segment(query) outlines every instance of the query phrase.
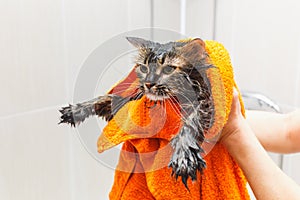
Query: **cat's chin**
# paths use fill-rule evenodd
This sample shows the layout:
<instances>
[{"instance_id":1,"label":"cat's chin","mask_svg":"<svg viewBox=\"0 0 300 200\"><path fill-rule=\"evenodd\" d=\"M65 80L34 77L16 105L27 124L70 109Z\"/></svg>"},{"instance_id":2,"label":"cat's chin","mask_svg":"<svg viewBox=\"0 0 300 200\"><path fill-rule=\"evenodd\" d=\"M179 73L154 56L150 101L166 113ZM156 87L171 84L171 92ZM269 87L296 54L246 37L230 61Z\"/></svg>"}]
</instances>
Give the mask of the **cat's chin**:
<instances>
[{"instance_id":1,"label":"cat's chin","mask_svg":"<svg viewBox=\"0 0 300 200\"><path fill-rule=\"evenodd\" d=\"M151 100L154 101L162 101L169 98L168 96L159 96L149 93L145 95L147 96L146 97Z\"/></svg>"}]
</instances>

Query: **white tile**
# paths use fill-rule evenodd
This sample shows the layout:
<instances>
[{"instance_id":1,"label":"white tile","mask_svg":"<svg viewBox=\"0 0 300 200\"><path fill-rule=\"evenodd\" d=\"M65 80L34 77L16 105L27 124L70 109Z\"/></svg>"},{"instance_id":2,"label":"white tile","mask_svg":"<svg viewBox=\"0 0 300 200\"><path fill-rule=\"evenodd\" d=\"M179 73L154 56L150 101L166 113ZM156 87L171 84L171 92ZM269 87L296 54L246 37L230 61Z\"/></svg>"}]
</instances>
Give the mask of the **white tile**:
<instances>
[{"instance_id":1,"label":"white tile","mask_svg":"<svg viewBox=\"0 0 300 200\"><path fill-rule=\"evenodd\" d=\"M214 23L214 1L198 0L189 0L185 2L187 3L186 11L186 35L189 37L198 37L205 40L209 40L213 39Z\"/></svg>"},{"instance_id":2,"label":"white tile","mask_svg":"<svg viewBox=\"0 0 300 200\"><path fill-rule=\"evenodd\" d=\"M218 30L216 39L228 45L235 69L237 81L242 89L256 91L260 92L272 98L279 103L290 105L294 104L296 86L298 58L299 55L298 50L300 27L296 25L300 16L299 12L300 4L293 1L287 1L283 4L282 2L266 1L262 2L257 0L255 1L229 1L232 3L226 6L224 2L219 1L218 11L222 12L217 19Z\"/></svg>"},{"instance_id":3,"label":"white tile","mask_svg":"<svg viewBox=\"0 0 300 200\"><path fill-rule=\"evenodd\" d=\"M71 165L72 175L71 179L72 195L72 200L83 200L87 199L92 200L99 200L97 199L109 200L108 196L112 186L114 177L114 169L108 167L103 164L95 159L90 153L86 150L83 144L74 133L71 142L72 146L71 159L72 160ZM90 146L88 149L91 150L93 147ZM98 135L100 134L100 130L98 130ZM96 139L94 142L96 148ZM116 155L115 159L118 159L118 156ZM85 134L91 134L90 132Z\"/></svg>"},{"instance_id":4,"label":"white tile","mask_svg":"<svg viewBox=\"0 0 300 200\"><path fill-rule=\"evenodd\" d=\"M93 51L109 39L116 35L127 31L128 17L127 1L120 0L116 1L103 1L93 0L89 1L79 0L65 0L64 4L65 28L66 52L68 67L68 75L70 79L69 89L72 93L75 84L77 75L80 71L83 64ZM99 66L102 70L107 66Z\"/></svg>"},{"instance_id":5,"label":"white tile","mask_svg":"<svg viewBox=\"0 0 300 200\"><path fill-rule=\"evenodd\" d=\"M176 32L180 32L180 1L166 0L162 1L158 0L154 0L154 27L162 28L164 29L168 29Z\"/></svg>"},{"instance_id":6,"label":"white tile","mask_svg":"<svg viewBox=\"0 0 300 200\"><path fill-rule=\"evenodd\" d=\"M149 28L151 24L151 14L150 9L151 3L150 5L150 0L146 0L142 1L138 0L128 0L127 3L128 23L127 21L128 30L138 29L145 28Z\"/></svg>"},{"instance_id":7,"label":"white tile","mask_svg":"<svg viewBox=\"0 0 300 200\"><path fill-rule=\"evenodd\" d=\"M273 99L282 106L286 108L300 105L300 93L299 89L300 81L299 53L300 29L299 22L300 14L298 11L300 8L300 3L295 1L289 0L284 2L267 0L263 1L256 0L252 1L243 1L231 0L229 1L218 1L217 24L217 40L225 44L229 51L232 58L235 69L236 78L240 87L245 90L250 90L263 93ZM298 154L292 155L285 155L283 161L283 170L299 184L300 183L299 162L300 158ZM280 159L277 155L272 155L273 160L278 164Z\"/></svg>"},{"instance_id":8,"label":"white tile","mask_svg":"<svg viewBox=\"0 0 300 200\"><path fill-rule=\"evenodd\" d=\"M233 40L235 32L235 28L237 28L234 26L236 15L236 7L235 0L228 0L226 1L215 1L217 2L216 9L216 22L215 33L216 39L217 41L222 43L232 54L233 51Z\"/></svg>"},{"instance_id":9,"label":"white tile","mask_svg":"<svg viewBox=\"0 0 300 200\"><path fill-rule=\"evenodd\" d=\"M10 1L1 1L0 11L3 17L0 20L1 25L0 40L1 45L0 50L1 55L0 60L0 84L1 98L0 102L1 116L13 114L43 107L56 105L62 103L65 99L65 61L63 43L63 33L61 7L61 1L57 0L51 1L40 1L30 0L28 1L16 0Z\"/></svg>"},{"instance_id":10,"label":"white tile","mask_svg":"<svg viewBox=\"0 0 300 200\"><path fill-rule=\"evenodd\" d=\"M51 110L32 114L20 116L0 121L0 178L1 190L4 190L4 193L0 193L0 199L19 200L19 199L30 200L54 200L52 199L63 200L70 199L69 178L69 140L70 134L68 128L57 125L59 115L57 110Z\"/></svg>"},{"instance_id":11,"label":"white tile","mask_svg":"<svg viewBox=\"0 0 300 200\"><path fill-rule=\"evenodd\" d=\"M300 185L300 175L299 171L300 165L300 155L299 153L297 154L286 155L284 158L284 162L283 169L285 173L291 177L294 181Z\"/></svg>"},{"instance_id":12,"label":"white tile","mask_svg":"<svg viewBox=\"0 0 300 200\"><path fill-rule=\"evenodd\" d=\"M283 159L284 159L281 154L273 153L269 152L269 155L272 159L277 165L278 166L281 168L283 164Z\"/></svg>"}]
</instances>

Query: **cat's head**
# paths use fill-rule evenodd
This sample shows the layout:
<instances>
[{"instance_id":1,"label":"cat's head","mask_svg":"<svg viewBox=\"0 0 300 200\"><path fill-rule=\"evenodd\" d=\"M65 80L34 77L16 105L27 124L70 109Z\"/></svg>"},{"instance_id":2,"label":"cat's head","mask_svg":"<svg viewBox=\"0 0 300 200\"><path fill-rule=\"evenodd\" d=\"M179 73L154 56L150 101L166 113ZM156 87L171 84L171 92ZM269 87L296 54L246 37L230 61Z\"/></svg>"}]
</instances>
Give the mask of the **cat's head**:
<instances>
[{"instance_id":1,"label":"cat's head","mask_svg":"<svg viewBox=\"0 0 300 200\"><path fill-rule=\"evenodd\" d=\"M179 93L181 88L182 89L192 88L193 80L190 80L190 75L195 69L199 70L201 68L207 66L207 54L205 50L205 44L200 38L179 42L171 42L163 44L134 37L127 37L129 42L138 49L139 53L135 61L136 73L140 82L140 88L148 98L155 101L158 100L162 100Z\"/></svg>"}]
</instances>

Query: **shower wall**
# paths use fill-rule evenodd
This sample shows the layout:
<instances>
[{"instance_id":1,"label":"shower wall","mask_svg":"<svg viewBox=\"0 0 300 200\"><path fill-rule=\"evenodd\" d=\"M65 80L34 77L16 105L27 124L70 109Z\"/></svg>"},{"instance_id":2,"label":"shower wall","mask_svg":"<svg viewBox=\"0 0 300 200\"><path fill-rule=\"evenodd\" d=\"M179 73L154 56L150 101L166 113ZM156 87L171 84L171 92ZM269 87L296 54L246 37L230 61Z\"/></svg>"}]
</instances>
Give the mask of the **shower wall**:
<instances>
[{"instance_id":1,"label":"shower wall","mask_svg":"<svg viewBox=\"0 0 300 200\"><path fill-rule=\"evenodd\" d=\"M272 99L281 107L283 111L290 111L300 106L300 28L299 24L300 14L297 10L300 8L300 2L291 0L283 1L260 0L244 1L233 0L225 1L218 0L216 12L216 39L224 44L228 49L231 55L232 61L235 67L235 73L236 79L241 89L261 93ZM300 163L300 154L286 155L283 158L283 168L284 172L291 176L300 185L300 175L299 171ZM279 155L271 154L274 160L279 162Z\"/></svg>"}]
</instances>

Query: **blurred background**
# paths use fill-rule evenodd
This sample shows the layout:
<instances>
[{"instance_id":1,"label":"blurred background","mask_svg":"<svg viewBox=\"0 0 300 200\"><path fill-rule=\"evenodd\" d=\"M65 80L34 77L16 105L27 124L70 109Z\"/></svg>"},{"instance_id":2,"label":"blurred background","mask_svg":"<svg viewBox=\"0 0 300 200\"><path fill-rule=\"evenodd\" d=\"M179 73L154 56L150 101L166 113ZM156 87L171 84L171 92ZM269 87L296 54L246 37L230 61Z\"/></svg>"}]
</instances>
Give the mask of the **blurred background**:
<instances>
[{"instance_id":1,"label":"blurred background","mask_svg":"<svg viewBox=\"0 0 300 200\"><path fill-rule=\"evenodd\" d=\"M87 152L77 136L75 130L65 126L58 126L59 114L57 110L68 102L72 102L74 85L81 66L92 51L104 42L117 34L136 29L154 27L171 30L190 37L199 37L206 40L213 39L223 43L230 53L238 84L242 90L258 92L267 96L283 107L293 108L300 106L300 2L295 0L240 0L114 0L110 1L98 0L0 0L1 25L0 38L0 89L1 93L0 108L0 199L11 200L83 200L106 199L112 184L114 171L100 164ZM272 154L272 158L278 163L282 161L282 169L300 185L300 155L296 154L283 156Z\"/></svg>"}]
</instances>

